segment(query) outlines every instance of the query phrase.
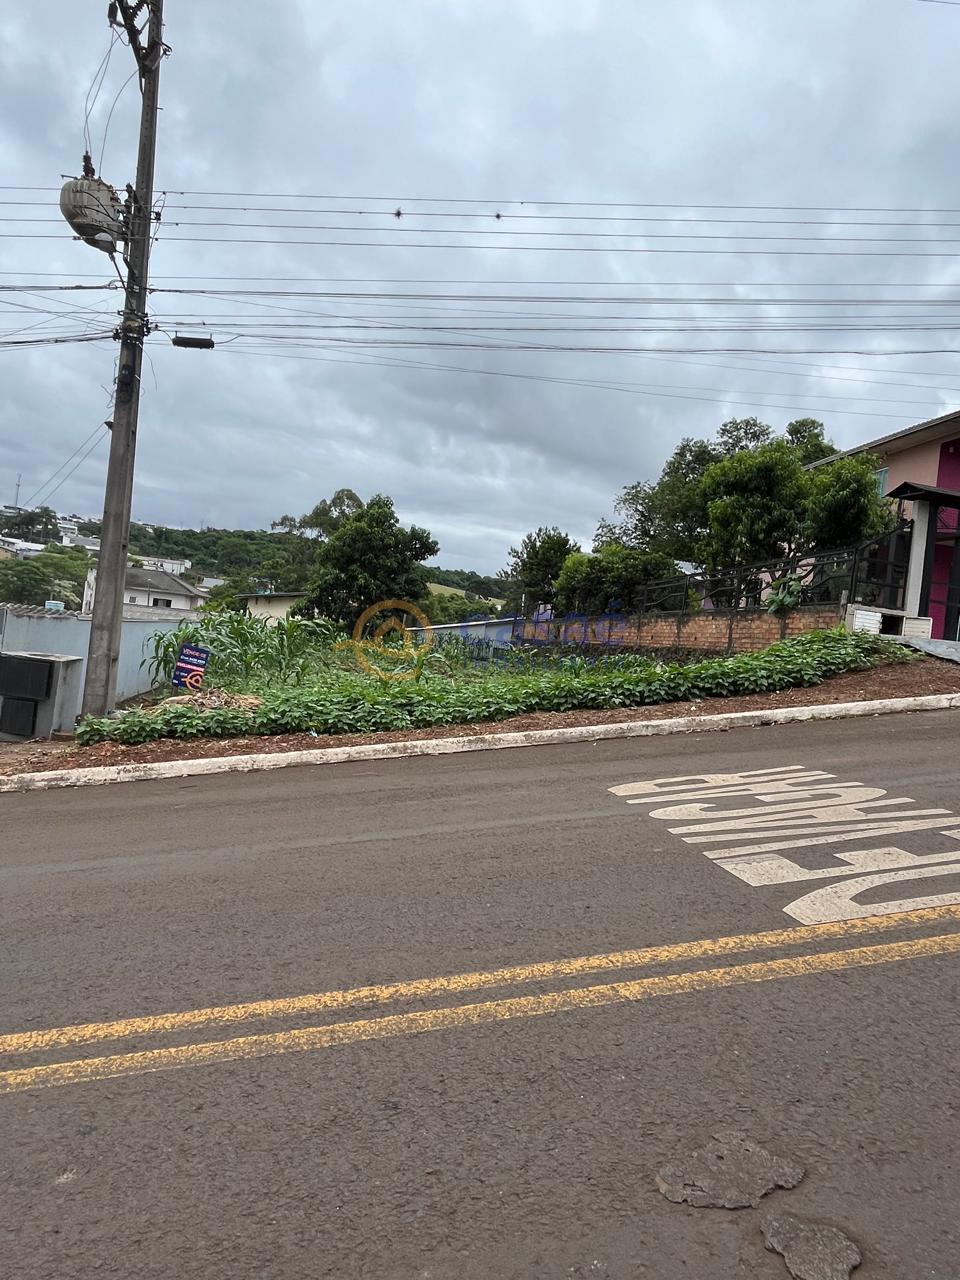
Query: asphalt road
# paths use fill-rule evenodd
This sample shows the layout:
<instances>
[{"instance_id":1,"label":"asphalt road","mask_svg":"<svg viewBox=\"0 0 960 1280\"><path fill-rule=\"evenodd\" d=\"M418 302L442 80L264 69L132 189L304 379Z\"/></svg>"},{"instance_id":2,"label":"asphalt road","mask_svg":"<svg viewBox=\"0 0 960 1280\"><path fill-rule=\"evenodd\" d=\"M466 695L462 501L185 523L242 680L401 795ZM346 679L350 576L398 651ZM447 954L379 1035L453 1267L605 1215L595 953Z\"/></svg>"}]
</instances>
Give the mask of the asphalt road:
<instances>
[{"instance_id":1,"label":"asphalt road","mask_svg":"<svg viewBox=\"0 0 960 1280\"><path fill-rule=\"evenodd\" d=\"M901 833L798 838L776 855L821 878L751 884L686 836L703 813L659 816L609 788L686 775L807 768L888 792L887 814L959 808L960 715L950 713L377 762L0 797L0 1273L5 1279L310 1280L317 1278L644 1277L659 1280L777 1280L788 1275L782 1257L764 1249L758 1222L770 1210L839 1226L864 1252L857 1280L955 1280L960 1272L960 848L945 816ZM657 1189L656 1172L731 1127L806 1169L801 1184L737 1211L669 1202ZM854 897L799 898L850 883L856 854L881 847L922 858L927 876L898 872ZM748 815L772 802L744 794L716 801L722 810Z\"/></svg>"}]
</instances>

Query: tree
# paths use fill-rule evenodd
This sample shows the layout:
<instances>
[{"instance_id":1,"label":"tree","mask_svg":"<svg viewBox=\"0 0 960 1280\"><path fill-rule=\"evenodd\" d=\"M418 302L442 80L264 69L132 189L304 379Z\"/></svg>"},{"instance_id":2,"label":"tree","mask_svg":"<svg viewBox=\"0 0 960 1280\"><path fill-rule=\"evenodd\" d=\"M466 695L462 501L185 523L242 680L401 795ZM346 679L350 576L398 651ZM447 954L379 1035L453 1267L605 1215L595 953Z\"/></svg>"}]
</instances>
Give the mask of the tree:
<instances>
[{"instance_id":1,"label":"tree","mask_svg":"<svg viewBox=\"0 0 960 1280\"><path fill-rule=\"evenodd\" d=\"M278 532L277 539L281 558L272 575L278 588L286 590L298 590L306 586L315 560L315 540L331 537L347 518L363 509L364 503L355 492L347 487L336 491L330 499L322 499L308 512L299 517L286 514L272 522L271 528Z\"/></svg>"},{"instance_id":2,"label":"tree","mask_svg":"<svg viewBox=\"0 0 960 1280\"><path fill-rule=\"evenodd\" d=\"M334 532L317 546L314 572L307 587L307 598L299 611L320 614L351 625L368 606L387 599L402 599L414 603L426 596L429 574L421 562L438 552L438 545L426 529L412 526L408 530L401 526L390 497L375 495L364 507L344 517Z\"/></svg>"},{"instance_id":3,"label":"tree","mask_svg":"<svg viewBox=\"0 0 960 1280\"><path fill-rule=\"evenodd\" d=\"M723 423L717 433L718 447L725 457L748 449L753 449L768 443L773 435L773 428L754 417L741 419L731 419Z\"/></svg>"},{"instance_id":4,"label":"tree","mask_svg":"<svg viewBox=\"0 0 960 1280\"><path fill-rule=\"evenodd\" d=\"M707 528L698 540L695 561L712 569L728 565L779 558L796 550L800 541L809 482L795 450L784 440L778 439L753 449L743 450L713 465L705 474L701 488L707 511Z\"/></svg>"},{"instance_id":5,"label":"tree","mask_svg":"<svg viewBox=\"0 0 960 1280\"><path fill-rule=\"evenodd\" d=\"M482 575L472 570L446 569L431 566L429 570L431 583L455 587L471 592L481 599L502 598L502 579L491 575Z\"/></svg>"},{"instance_id":6,"label":"tree","mask_svg":"<svg viewBox=\"0 0 960 1280\"><path fill-rule=\"evenodd\" d=\"M59 537L59 530L56 512L46 505L32 510L24 510L5 517L2 532L7 535L25 541L42 542L46 543Z\"/></svg>"},{"instance_id":7,"label":"tree","mask_svg":"<svg viewBox=\"0 0 960 1280\"><path fill-rule=\"evenodd\" d=\"M893 515L890 503L878 490L875 473L880 461L868 454L852 457L842 457L806 473L809 488L803 531L804 542L807 546L821 550L839 549L877 537L893 526Z\"/></svg>"},{"instance_id":8,"label":"tree","mask_svg":"<svg viewBox=\"0 0 960 1280\"><path fill-rule=\"evenodd\" d=\"M553 603L555 583L567 556L580 548L569 536L556 527L541 527L524 537L519 548L511 547L509 554L510 562L503 576L505 598L513 610L530 609L539 604Z\"/></svg>"},{"instance_id":9,"label":"tree","mask_svg":"<svg viewBox=\"0 0 960 1280\"><path fill-rule=\"evenodd\" d=\"M701 484L706 471L726 455L716 442L686 438L681 441L665 464L657 483L639 482L626 487L615 503L615 509L622 519L617 523L602 522L594 545L597 550L604 545L615 542L635 550L661 553L677 560L692 560L692 551L706 531L708 518Z\"/></svg>"},{"instance_id":10,"label":"tree","mask_svg":"<svg viewBox=\"0 0 960 1280\"><path fill-rule=\"evenodd\" d=\"M819 461L836 453L836 446L824 437L824 424L815 419L804 418L791 421L785 429L785 437L797 452L802 465L806 466Z\"/></svg>"},{"instance_id":11,"label":"tree","mask_svg":"<svg viewBox=\"0 0 960 1280\"><path fill-rule=\"evenodd\" d=\"M256 548L246 540L237 534L229 534L220 539L217 550L217 560L218 568L226 577L251 570L257 565L258 557Z\"/></svg>"},{"instance_id":12,"label":"tree","mask_svg":"<svg viewBox=\"0 0 960 1280\"><path fill-rule=\"evenodd\" d=\"M39 557L29 560L0 560L0 603L43 604L46 599L50 598L47 593L52 581L50 575L38 561Z\"/></svg>"},{"instance_id":13,"label":"tree","mask_svg":"<svg viewBox=\"0 0 960 1280\"><path fill-rule=\"evenodd\" d=\"M678 568L670 558L661 554L638 551L614 544L609 544L592 554L576 551L567 556L556 581L556 612L561 613L579 613L595 615L611 612L632 613L645 602L644 587L656 581L677 576Z\"/></svg>"},{"instance_id":14,"label":"tree","mask_svg":"<svg viewBox=\"0 0 960 1280\"><path fill-rule=\"evenodd\" d=\"M643 481L627 486L614 504L619 520L601 520L594 543L595 551L616 542L635 550L661 553L679 561L700 564L717 563L713 558L741 548L744 554L779 543L800 545L800 529L805 527L808 485L796 482L795 472L836 453L835 447L825 436L823 423L807 417L791 421L780 436L768 425L753 417L724 421L713 440L683 439L667 460L656 483ZM802 490L805 498L778 522L771 493L762 490L764 472L768 481L784 482L786 468L794 476L792 484L775 495L781 505L796 500ZM744 461L715 473L716 466L754 457L758 459L754 469ZM721 490L728 481L732 486L728 502L711 510L711 504L726 496ZM745 508L755 501L760 504L749 520ZM873 527L869 519L863 528Z\"/></svg>"},{"instance_id":15,"label":"tree","mask_svg":"<svg viewBox=\"0 0 960 1280\"><path fill-rule=\"evenodd\" d=\"M0 560L0 602L42 605L49 599L61 600L68 609L79 609L82 602L83 588L89 563L86 553L82 548L66 547L55 543L47 546L36 556L28 560Z\"/></svg>"}]
</instances>

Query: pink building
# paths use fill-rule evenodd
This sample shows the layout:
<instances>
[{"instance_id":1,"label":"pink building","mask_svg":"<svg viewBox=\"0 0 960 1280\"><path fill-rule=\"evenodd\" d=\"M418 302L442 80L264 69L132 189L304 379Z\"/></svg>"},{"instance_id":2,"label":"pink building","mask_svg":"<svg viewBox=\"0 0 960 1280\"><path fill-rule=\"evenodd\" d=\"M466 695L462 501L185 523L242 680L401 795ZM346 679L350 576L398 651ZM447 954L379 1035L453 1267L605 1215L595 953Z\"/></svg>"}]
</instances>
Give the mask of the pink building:
<instances>
[{"instance_id":1,"label":"pink building","mask_svg":"<svg viewBox=\"0 0 960 1280\"><path fill-rule=\"evenodd\" d=\"M844 451L848 455L871 453L878 458L877 482L882 492L902 503L905 514L913 518L906 613L932 617L932 637L957 641L960 630L960 557L957 553L960 518L960 412L954 412Z\"/></svg>"}]
</instances>

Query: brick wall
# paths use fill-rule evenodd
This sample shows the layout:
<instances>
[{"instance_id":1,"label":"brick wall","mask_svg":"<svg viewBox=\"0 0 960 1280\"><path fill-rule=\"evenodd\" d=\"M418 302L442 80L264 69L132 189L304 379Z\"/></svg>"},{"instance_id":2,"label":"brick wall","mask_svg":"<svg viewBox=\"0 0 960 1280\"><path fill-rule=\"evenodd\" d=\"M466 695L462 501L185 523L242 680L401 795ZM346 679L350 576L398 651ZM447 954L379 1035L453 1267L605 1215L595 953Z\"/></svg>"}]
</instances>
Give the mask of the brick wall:
<instances>
[{"instance_id":1,"label":"brick wall","mask_svg":"<svg viewBox=\"0 0 960 1280\"><path fill-rule=\"evenodd\" d=\"M526 621L522 624L523 639L532 642L666 651L673 649L686 652L721 653L752 652L766 648L782 638L836 626L843 618L840 604L804 605L781 619L762 609L735 611L706 611L699 613L651 613L633 618L571 619L567 621L533 623Z\"/></svg>"}]
</instances>

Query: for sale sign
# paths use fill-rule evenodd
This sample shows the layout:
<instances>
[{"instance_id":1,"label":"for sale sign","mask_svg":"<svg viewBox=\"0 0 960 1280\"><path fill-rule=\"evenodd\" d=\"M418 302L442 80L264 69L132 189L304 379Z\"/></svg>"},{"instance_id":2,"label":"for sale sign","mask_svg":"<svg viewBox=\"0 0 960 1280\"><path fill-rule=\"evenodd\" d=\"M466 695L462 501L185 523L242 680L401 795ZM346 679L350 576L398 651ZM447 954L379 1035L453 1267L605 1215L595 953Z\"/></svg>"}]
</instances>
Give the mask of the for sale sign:
<instances>
[{"instance_id":1,"label":"for sale sign","mask_svg":"<svg viewBox=\"0 0 960 1280\"><path fill-rule=\"evenodd\" d=\"M205 648L184 643L180 647L172 678L172 683L174 687L187 689L194 692L199 691L202 687L205 670L209 657L210 651Z\"/></svg>"}]
</instances>

